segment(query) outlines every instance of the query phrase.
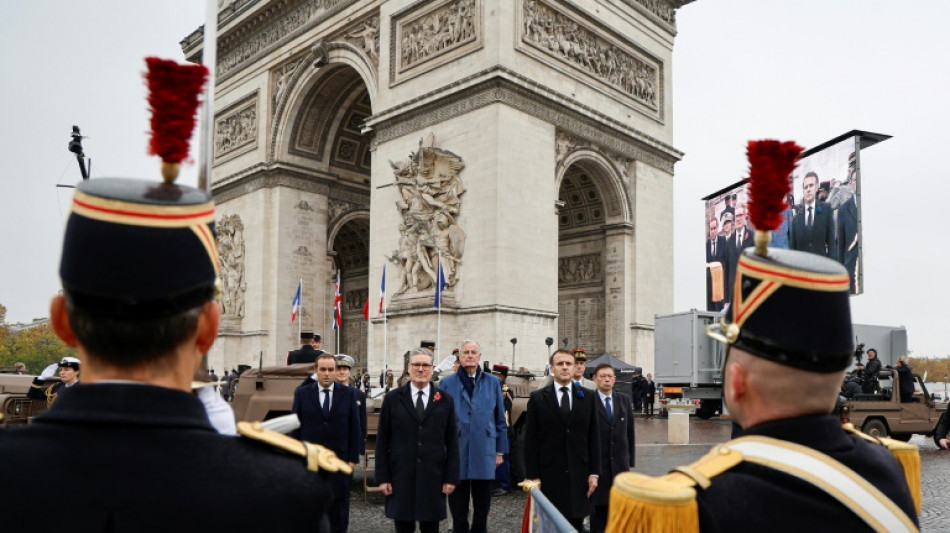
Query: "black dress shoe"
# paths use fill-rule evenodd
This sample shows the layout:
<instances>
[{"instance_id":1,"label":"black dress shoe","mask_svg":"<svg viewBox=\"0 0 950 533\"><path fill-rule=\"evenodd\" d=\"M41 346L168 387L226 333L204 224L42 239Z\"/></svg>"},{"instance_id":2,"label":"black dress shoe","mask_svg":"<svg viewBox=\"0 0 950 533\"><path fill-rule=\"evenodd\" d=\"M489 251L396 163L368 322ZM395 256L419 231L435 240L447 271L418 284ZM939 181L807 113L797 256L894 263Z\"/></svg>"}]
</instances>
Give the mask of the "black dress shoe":
<instances>
[{"instance_id":1,"label":"black dress shoe","mask_svg":"<svg viewBox=\"0 0 950 533\"><path fill-rule=\"evenodd\" d=\"M492 496L496 497L503 496L509 493L510 491L501 488L497 488L492 492Z\"/></svg>"}]
</instances>

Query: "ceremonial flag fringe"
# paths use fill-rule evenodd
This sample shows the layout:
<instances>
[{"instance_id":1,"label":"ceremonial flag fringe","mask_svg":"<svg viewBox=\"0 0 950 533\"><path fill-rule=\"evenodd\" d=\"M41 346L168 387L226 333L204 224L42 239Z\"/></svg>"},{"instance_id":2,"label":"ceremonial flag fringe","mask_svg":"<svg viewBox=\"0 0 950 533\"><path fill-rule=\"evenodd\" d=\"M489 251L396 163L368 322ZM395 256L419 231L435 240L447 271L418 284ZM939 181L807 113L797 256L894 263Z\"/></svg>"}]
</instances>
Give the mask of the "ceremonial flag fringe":
<instances>
[{"instance_id":1,"label":"ceremonial flag fringe","mask_svg":"<svg viewBox=\"0 0 950 533\"><path fill-rule=\"evenodd\" d=\"M302 281L300 281L297 288L294 296L292 302L292 313L291 322L293 323L297 316L298 311L300 307L302 294Z\"/></svg>"}]
</instances>

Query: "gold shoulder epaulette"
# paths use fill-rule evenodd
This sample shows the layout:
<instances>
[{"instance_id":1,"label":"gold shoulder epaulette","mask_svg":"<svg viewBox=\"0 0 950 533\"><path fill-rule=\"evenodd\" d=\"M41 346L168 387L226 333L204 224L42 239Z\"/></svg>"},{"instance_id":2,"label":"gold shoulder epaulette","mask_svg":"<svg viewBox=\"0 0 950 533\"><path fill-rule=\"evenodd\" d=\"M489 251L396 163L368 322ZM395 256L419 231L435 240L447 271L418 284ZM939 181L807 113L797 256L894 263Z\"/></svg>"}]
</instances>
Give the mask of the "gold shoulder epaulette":
<instances>
[{"instance_id":1,"label":"gold shoulder epaulette","mask_svg":"<svg viewBox=\"0 0 950 533\"><path fill-rule=\"evenodd\" d=\"M921 471L919 450L917 446L908 443L885 437L878 438L867 434L859 430L851 423L842 425L846 431L859 437L866 441L881 445L888 449L901 466L918 515L922 508L921 481Z\"/></svg>"},{"instance_id":2,"label":"gold shoulder epaulette","mask_svg":"<svg viewBox=\"0 0 950 533\"><path fill-rule=\"evenodd\" d=\"M333 473L338 472L351 475L352 469L348 463L338 458L332 450L316 444L301 441L280 433L262 427L260 422L249 422L243 421L237 423L237 431L242 436L265 443L306 459L308 470L315 472L322 470Z\"/></svg>"},{"instance_id":3,"label":"gold shoulder epaulette","mask_svg":"<svg viewBox=\"0 0 950 533\"><path fill-rule=\"evenodd\" d=\"M606 532L639 532L679 533L699 531L698 510L695 486L706 488L710 486L712 478L741 463L743 459L742 453L721 445L715 447L703 457L688 466L679 467L664 476L654 477L632 472L622 473L616 477L611 489L609 506L610 511Z\"/></svg>"}]
</instances>

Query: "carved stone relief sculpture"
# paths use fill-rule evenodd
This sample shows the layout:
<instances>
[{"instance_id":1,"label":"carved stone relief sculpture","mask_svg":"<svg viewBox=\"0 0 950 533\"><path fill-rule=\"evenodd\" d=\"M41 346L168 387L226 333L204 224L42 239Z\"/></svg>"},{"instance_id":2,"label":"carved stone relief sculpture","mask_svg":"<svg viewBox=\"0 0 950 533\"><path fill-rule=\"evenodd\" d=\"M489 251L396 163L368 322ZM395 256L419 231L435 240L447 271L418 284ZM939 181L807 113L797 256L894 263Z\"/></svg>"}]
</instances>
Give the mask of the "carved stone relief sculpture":
<instances>
[{"instance_id":1,"label":"carved stone relief sculpture","mask_svg":"<svg viewBox=\"0 0 950 533\"><path fill-rule=\"evenodd\" d=\"M272 74L273 80L271 115L276 113L278 105L289 87L291 78L298 68L305 64L305 58L301 58L287 62L275 69Z\"/></svg>"},{"instance_id":2,"label":"carved stone relief sculpture","mask_svg":"<svg viewBox=\"0 0 950 533\"><path fill-rule=\"evenodd\" d=\"M573 284L600 281L602 271L600 254L588 254L586 255L559 258L558 264L559 284Z\"/></svg>"},{"instance_id":3,"label":"carved stone relief sculpture","mask_svg":"<svg viewBox=\"0 0 950 533\"><path fill-rule=\"evenodd\" d=\"M257 93L254 93L249 99L222 113L220 117L215 120L214 153L216 159L238 153L239 149L256 147L258 131Z\"/></svg>"},{"instance_id":4,"label":"carved stone relief sculpture","mask_svg":"<svg viewBox=\"0 0 950 533\"><path fill-rule=\"evenodd\" d=\"M414 72L405 76L411 76L439 65L443 61L475 49L480 45L479 29L480 21L480 7L479 0L443 0L417 9L412 8L408 14L397 13L393 20L392 43L391 77L395 80L396 76L408 71ZM442 60L433 62L438 58Z\"/></svg>"},{"instance_id":5,"label":"carved stone relief sculpture","mask_svg":"<svg viewBox=\"0 0 950 533\"><path fill-rule=\"evenodd\" d=\"M397 278L400 283L394 295L417 293L435 286L440 255L447 286L454 287L457 282L464 249L466 234L457 223L465 188L460 179L460 173L465 167L462 158L455 154L432 146L434 140L429 136L428 141L405 160L395 163L390 160L399 194L396 206L401 216L399 246L388 258L397 268Z\"/></svg>"},{"instance_id":6,"label":"carved stone relief sculpture","mask_svg":"<svg viewBox=\"0 0 950 533\"><path fill-rule=\"evenodd\" d=\"M655 109L659 108L659 69L653 64L610 41L560 10L541 0L523 0L523 13L522 41L548 56L569 64L594 78Z\"/></svg>"},{"instance_id":7,"label":"carved stone relief sculpture","mask_svg":"<svg viewBox=\"0 0 950 533\"><path fill-rule=\"evenodd\" d=\"M363 51L371 61L374 66L378 66L379 44L379 17L375 16L367 19L358 24L355 28L345 33L343 38Z\"/></svg>"},{"instance_id":8,"label":"carved stone relief sculpture","mask_svg":"<svg viewBox=\"0 0 950 533\"><path fill-rule=\"evenodd\" d=\"M217 242L220 261L220 278L222 286L221 303L223 316L243 318L245 314L244 296L247 288L245 276L245 256L244 225L239 215L226 215L216 222Z\"/></svg>"}]
</instances>

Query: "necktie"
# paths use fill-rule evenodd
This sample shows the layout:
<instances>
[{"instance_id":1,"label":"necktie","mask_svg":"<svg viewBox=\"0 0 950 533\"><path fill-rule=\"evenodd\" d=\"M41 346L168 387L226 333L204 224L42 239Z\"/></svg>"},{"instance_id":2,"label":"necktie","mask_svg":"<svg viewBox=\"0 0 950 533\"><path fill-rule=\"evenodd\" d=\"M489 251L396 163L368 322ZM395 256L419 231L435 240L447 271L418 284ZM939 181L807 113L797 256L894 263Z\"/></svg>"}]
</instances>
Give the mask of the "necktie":
<instances>
[{"instance_id":1,"label":"necktie","mask_svg":"<svg viewBox=\"0 0 950 533\"><path fill-rule=\"evenodd\" d=\"M560 403L560 410L564 416L568 416L570 413L570 405L569 394L570 390L567 386L563 386L559 389L562 393L562 397Z\"/></svg>"},{"instance_id":2,"label":"necktie","mask_svg":"<svg viewBox=\"0 0 950 533\"><path fill-rule=\"evenodd\" d=\"M812 225L812 211L813 207L809 206L808 208L808 212L807 217L806 226L811 227Z\"/></svg>"},{"instance_id":3,"label":"necktie","mask_svg":"<svg viewBox=\"0 0 950 533\"><path fill-rule=\"evenodd\" d=\"M715 241L711 241L711 249L712 251L711 253L714 257L716 253L715 242Z\"/></svg>"},{"instance_id":4,"label":"necktie","mask_svg":"<svg viewBox=\"0 0 950 533\"><path fill-rule=\"evenodd\" d=\"M613 420L613 413L611 405L611 397L608 397L605 399L606 403L606 409L608 420L612 422Z\"/></svg>"},{"instance_id":5,"label":"necktie","mask_svg":"<svg viewBox=\"0 0 950 533\"><path fill-rule=\"evenodd\" d=\"M321 390L325 395L322 407L324 418L328 417L330 412L330 388L325 388Z\"/></svg>"},{"instance_id":6,"label":"necktie","mask_svg":"<svg viewBox=\"0 0 950 533\"><path fill-rule=\"evenodd\" d=\"M422 418L424 415L425 408L423 402L423 391L419 390L416 403L416 409L419 417Z\"/></svg>"}]
</instances>

